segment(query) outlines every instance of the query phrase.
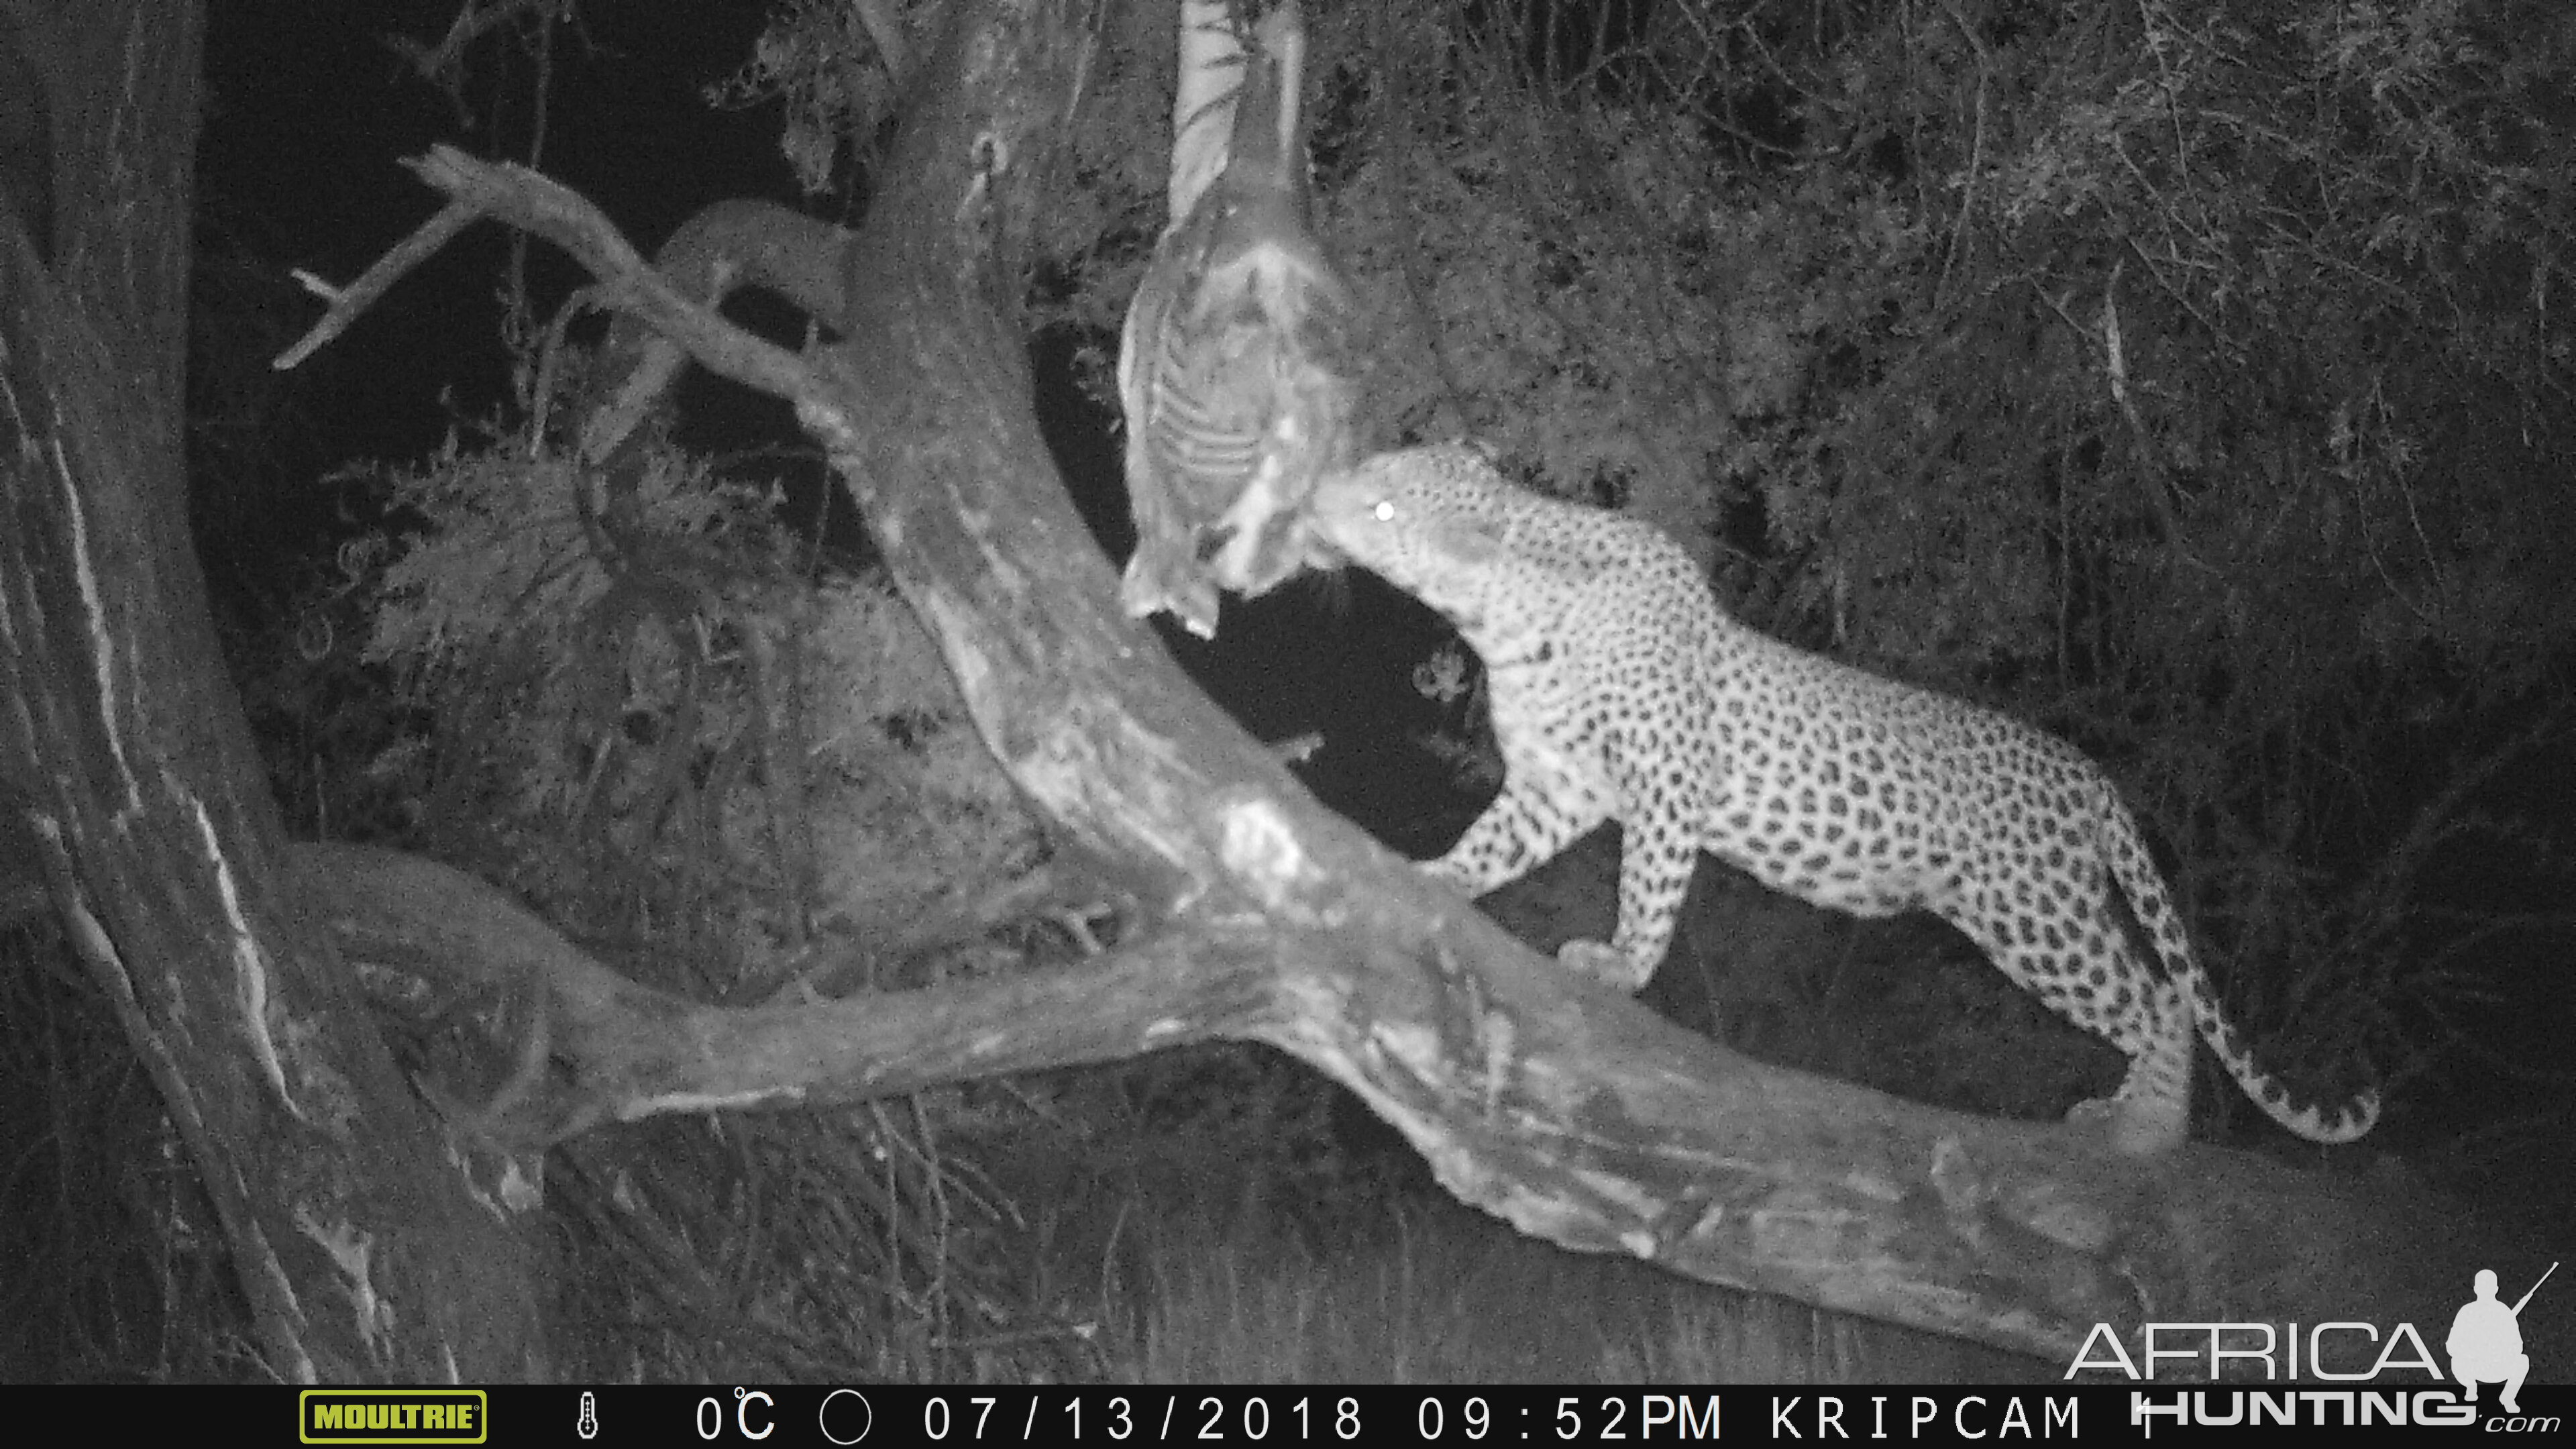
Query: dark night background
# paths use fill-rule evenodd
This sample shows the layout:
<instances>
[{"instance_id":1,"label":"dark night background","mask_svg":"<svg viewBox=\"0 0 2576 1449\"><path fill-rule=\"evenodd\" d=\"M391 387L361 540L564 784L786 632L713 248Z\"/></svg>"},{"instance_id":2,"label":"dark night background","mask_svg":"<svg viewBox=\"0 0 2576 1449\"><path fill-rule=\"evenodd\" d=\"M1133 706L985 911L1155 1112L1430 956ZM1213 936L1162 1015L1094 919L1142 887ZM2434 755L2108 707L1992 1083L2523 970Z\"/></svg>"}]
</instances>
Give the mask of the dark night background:
<instances>
[{"instance_id":1,"label":"dark night background","mask_svg":"<svg viewBox=\"0 0 2576 1449\"><path fill-rule=\"evenodd\" d=\"M435 39L455 12L444 3L218 0L210 6L207 111L200 160L201 252L236 262L271 283L264 323L291 337L319 307L279 283L288 266L349 280L429 213L429 192L395 162L445 140L486 156L525 156L529 61L511 47L486 47L466 100L478 125L460 130L460 111L411 71L386 38ZM508 393L497 293L511 237L485 223L412 275L286 386L294 403L265 434L263 467L196 504L219 605L248 621L276 608L352 522L349 500L318 480L344 461L415 459L434 449L459 417L490 417ZM800 201L777 147L777 109L712 110L701 95L747 56L767 8L756 0L703 4L606 4L585 9L582 29L559 40L542 169L601 205L647 251L701 205L729 195ZM1221 645L1203 646L1164 625L1165 641L1256 734L1271 740L1314 729L1343 740L1418 702L1403 669L1438 631L1427 619L1365 580L1354 616L1317 629L1311 597L1230 603ZM1041 417L1079 501L1116 558L1129 544L1109 416L1075 389L1067 362L1075 338L1053 333L1037 342ZM1311 778L1328 800L1420 854L1433 854L1474 808L1420 782L1420 758L1328 752ZM785 406L694 372L680 402L683 440L710 451L803 447ZM2491 1016L2479 1053L2494 1062L2550 1061L2556 1026L2576 1003L2562 962L2535 960L2525 984L2534 992ZM2414 1129L2436 1136L2470 1130L2488 1104L2528 1104L2531 1081L2472 1071L2449 1100L2460 1112L2424 1112ZM581 278L557 252L535 243L528 266L541 316ZM2576 799L2564 762L2523 771L2497 792L2513 802ZM791 341L798 320L753 298L731 310Z\"/></svg>"},{"instance_id":2,"label":"dark night background","mask_svg":"<svg viewBox=\"0 0 2576 1449\"><path fill-rule=\"evenodd\" d=\"M435 39L454 9L414 0L214 0L209 13L206 122L200 153L200 252L219 251L274 284L264 323L298 330L319 305L282 285L288 267L344 283L427 215L431 193L396 162L444 141L486 156L525 157L529 61L515 52L474 76L472 132L459 131L460 112L397 56L388 39ZM267 452L255 486L196 501L218 598L248 621L288 604L283 594L358 521L322 478L344 462L414 460L434 450L459 418L490 419L510 395L499 292L511 234L487 222L409 276L285 386L293 401L261 438ZM779 152L777 106L716 110L703 93L741 65L769 7L757 0L597 6L558 44L543 170L600 205L646 253L707 202L736 195L799 205L796 184ZM1202 642L1160 621L1164 642L1259 737L1277 740L1366 720L1371 734L1423 712L1408 669L1441 631L1429 614L1370 580L1356 581L1356 616L1331 608L1319 636L1312 594L1229 601L1219 641ZM1115 353L1116 338L1057 331L1035 340L1040 419L1080 506L1114 559L1131 547L1113 416L1076 385L1071 352L1084 340ZM1417 853L1434 855L1475 809L1419 782L1419 758L1344 748L1319 758L1309 781ZM793 452L792 465L758 464L810 489L823 471L785 404L692 368L677 404L680 440L707 454ZM528 268L539 317L585 279L558 251L533 243ZM803 321L793 310L754 293L729 304L730 315L792 344ZM835 544L852 544L847 498L829 504ZM258 356L234 355L225 367L259 366ZM786 511L810 520L803 495Z\"/></svg>"},{"instance_id":3,"label":"dark night background","mask_svg":"<svg viewBox=\"0 0 2576 1449\"><path fill-rule=\"evenodd\" d=\"M497 419L511 395L500 292L513 234L485 222L419 268L300 371L279 377L266 366L323 308L286 280L292 268L345 284L432 213L434 195L397 162L443 141L488 158L527 159L529 59L513 45L482 45L461 108L420 78L386 39L435 40L455 15L455 0L210 0L204 125L198 172L200 330L192 347L192 508L215 605L229 641L251 640L292 618L342 541L386 522L372 484L331 475L350 463L420 461L466 422ZM646 254L703 205L736 195L806 206L778 149L778 108L709 109L702 92L741 65L771 8L760 0L666 3L588 4L580 28L558 36L540 169L598 204ZM1268 741L1318 731L1328 744L1304 776L1323 799L1415 857L1435 854L1476 809L1408 739L1432 727L1438 714L1412 688L1411 669L1442 635L1433 619L1364 578L1341 600L1301 587L1249 606L1230 601L1220 645L1202 645L1160 625L1165 644L1254 734ZM2576 1093L2559 1037L2576 1012L2576 964L2560 958L2568 932L2545 926L2501 935L2463 998L2483 1006L2364 1144L2403 1159L2486 1160L2479 1198L2568 1231L2576 1154ZM1130 545L1110 417L1075 384L1075 351L1116 341L1057 330L1034 342L1039 415L1074 495L1114 559ZM684 444L790 480L789 515L810 520L822 471L784 405L694 372L679 394L677 433ZM2576 804L2576 766L2564 752L2525 763L2482 789L2483 809L2558 826ZM2530 899L2535 873L2517 858L2466 856L2436 872L2456 904L2543 916L2568 904ZM584 277L546 243L527 242L534 316L542 320ZM745 298L728 312L787 342L802 323L783 306ZM840 499L827 538L846 563L868 550ZM2430 751L2363 765L2403 773L2434 757ZM2480 1143L2500 1123L2514 1140Z\"/></svg>"},{"instance_id":4,"label":"dark night background","mask_svg":"<svg viewBox=\"0 0 2576 1449\"><path fill-rule=\"evenodd\" d=\"M460 131L460 111L411 71L386 38L435 39L455 12L442 3L216 0L210 11L206 122L200 160L201 252L238 262L270 283L264 323L289 338L319 307L281 283L288 266L349 280L429 212L429 192L395 162L445 140L484 155L525 156L529 61L510 47L487 47L467 99L478 126ZM434 449L459 417L490 417L508 393L497 293L511 237L484 223L412 275L286 386L295 401L266 434L258 473L196 503L220 605L247 619L277 608L351 522L346 499L317 480L343 461L414 459ZM746 56L767 8L756 0L705 4L593 6L559 44L542 169L600 204L647 252L700 205L730 195L798 203L794 182L777 149L777 109L711 110L701 96ZM1165 642L1256 735L1272 740L1315 729L1338 741L1383 731L1387 713L1420 705L1405 679L1437 625L1365 579L1354 614L1316 628L1315 600L1295 593L1247 606L1232 599L1219 645L1202 645L1163 624ZM1422 783L1419 756L1344 750L1323 755L1309 778L1331 802L1420 855L1434 853L1474 808ZM1074 338L1056 332L1037 341L1041 417L1079 502L1115 558L1129 545L1110 417L1076 390L1068 365ZM803 447L785 406L693 371L680 403L682 439L707 451ZM2498 1062L2551 1060L2554 1027L2576 1005L2562 961L2533 960L2523 999L2498 1005L2477 1053ZM2465 1121L2421 1124L2436 1136L2467 1129L2488 1102L2528 1104L2531 1081L2476 1072L2450 1100ZM2524 768L2494 790L2501 808L2576 799L2576 782L2562 760ZM581 279L559 254L539 243L529 250L539 316ZM749 300L732 311L790 341L798 321L785 309ZM2463 862L2464 877L2519 881Z\"/></svg>"}]
</instances>

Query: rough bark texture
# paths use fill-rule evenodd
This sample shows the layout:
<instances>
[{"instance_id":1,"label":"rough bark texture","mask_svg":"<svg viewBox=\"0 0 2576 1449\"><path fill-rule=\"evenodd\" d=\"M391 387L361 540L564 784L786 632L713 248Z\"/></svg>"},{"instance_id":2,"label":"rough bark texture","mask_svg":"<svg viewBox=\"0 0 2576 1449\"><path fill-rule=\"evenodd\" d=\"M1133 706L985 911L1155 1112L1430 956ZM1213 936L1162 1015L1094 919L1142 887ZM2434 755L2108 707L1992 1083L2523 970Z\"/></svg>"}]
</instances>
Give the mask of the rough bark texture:
<instances>
[{"instance_id":1,"label":"rough bark texture","mask_svg":"<svg viewBox=\"0 0 2576 1449\"><path fill-rule=\"evenodd\" d=\"M932 60L864 232L812 238L816 257L753 266L829 316L844 342L799 359L737 337L651 280L622 280L623 304L717 370L793 398L867 516L904 593L934 633L993 753L1066 839L1142 904L1141 944L1047 975L764 1013L720 1012L639 994L521 922L510 936L553 963L554 1048L576 1071L534 1083L517 1119L540 1139L602 1117L722 1104L848 1099L958 1076L1084 1061L1209 1035L1267 1041L1334 1075L1407 1135L1459 1197L1568 1248L1636 1253L1711 1282L1751 1287L2064 1360L2099 1322L2360 1319L2438 1324L2461 1297L2475 1261L2442 1250L2470 1236L2423 1196L2198 1148L2152 1163L2122 1158L2056 1125L1984 1122L1745 1062L1539 960L1309 799L1280 765L1200 696L1147 632L1118 615L1114 576L1069 505L1036 431L1016 303L1015 238L1044 193L1047 135L1071 103L1091 23L1063 0L996 0L967 15ZM308 867L334 874L379 951L491 916L465 904L481 887L346 852ZM423 172L475 207L543 231L613 277L629 256L581 206L535 178L448 155ZM385 894L409 892L454 899L406 918ZM683 293L717 272L698 259L681 268ZM826 259L849 270L838 288L810 280Z\"/></svg>"},{"instance_id":2,"label":"rough bark texture","mask_svg":"<svg viewBox=\"0 0 2576 1449\"><path fill-rule=\"evenodd\" d=\"M37 185L15 182L12 212L0 212L0 800L10 817L8 858L32 865L83 963L127 1029L212 1197L270 1370L283 1379L507 1378L538 1366L532 1253L450 1165L444 1137L385 1053L370 1014L326 940L273 885L280 826L218 648L186 521L181 431L200 26L198 7L169 0L84 0L51 9L12 1L14 34L43 83L51 153ZM49 198L49 236L8 221L31 189Z\"/></svg>"}]
</instances>

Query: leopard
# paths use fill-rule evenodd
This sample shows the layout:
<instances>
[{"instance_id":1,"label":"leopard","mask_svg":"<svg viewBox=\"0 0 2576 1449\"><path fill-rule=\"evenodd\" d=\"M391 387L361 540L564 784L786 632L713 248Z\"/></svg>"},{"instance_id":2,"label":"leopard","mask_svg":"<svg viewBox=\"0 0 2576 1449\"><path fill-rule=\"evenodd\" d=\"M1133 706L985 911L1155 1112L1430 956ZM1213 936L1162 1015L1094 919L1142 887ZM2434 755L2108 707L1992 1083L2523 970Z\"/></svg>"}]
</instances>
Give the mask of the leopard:
<instances>
[{"instance_id":1,"label":"leopard","mask_svg":"<svg viewBox=\"0 0 2576 1449\"><path fill-rule=\"evenodd\" d=\"M1699 853L1706 852L1776 890L1859 918L1926 910L1960 931L2004 974L2064 1019L2110 1041L2130 1062L2114 1095L2077 1104L2069 1118L2106 1131L2117 1150L2145 1157L2175 1150L2189 1138L2194 1027L2234 1080L2275 1123L2315 1143L2350 1142L2376 1123L2379 1096L2366 1088L2341 1101L2301 1100L2257 1065L2219 1004L2135 818L2105 770L2073 745L2009 715L1802 650L1736 621L1720 604L1699 564L1661 528L1623 513L1555 499L1510 481L1481 446L1456 442L1382 453L1322 481L1307 505L1316 536L1339 561L1361 565L1446 618L1484 664L1489 720L1505 768L1502 789L1448 851L1422 868L1471 899L1520 878L1605 822L1621 826L1617 924L1611 941L1568 941L1559 962L1630 993L1642 989L1667 955Z\"/></svg>"}]
</instances>

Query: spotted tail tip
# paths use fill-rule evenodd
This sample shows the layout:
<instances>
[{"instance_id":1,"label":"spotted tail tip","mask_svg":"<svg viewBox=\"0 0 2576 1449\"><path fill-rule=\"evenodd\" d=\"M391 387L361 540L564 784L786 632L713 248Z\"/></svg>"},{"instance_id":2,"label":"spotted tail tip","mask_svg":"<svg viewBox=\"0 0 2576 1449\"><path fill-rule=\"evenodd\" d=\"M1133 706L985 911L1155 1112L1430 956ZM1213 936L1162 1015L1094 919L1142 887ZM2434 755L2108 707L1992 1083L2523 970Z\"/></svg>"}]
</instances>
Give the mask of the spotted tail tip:
<instances>
[{"instance_id":1,"label":"spotted tail tip","mask_svg":"<svg viewBox=\"0 0 2576 1449\"><path fill-rule=\"evenodd\" d=\"M2329 1145L2351 1142L2364 1136L2375 1126L2380 1114L2381 1103L2378 1091L2365 1089L2355 1094L2341 1107L2332 1109L2321 1106L2290 1108L2287 1104L2261 1103L2280 1124L2303 1139Z\"/></svg>"}]
</instances>

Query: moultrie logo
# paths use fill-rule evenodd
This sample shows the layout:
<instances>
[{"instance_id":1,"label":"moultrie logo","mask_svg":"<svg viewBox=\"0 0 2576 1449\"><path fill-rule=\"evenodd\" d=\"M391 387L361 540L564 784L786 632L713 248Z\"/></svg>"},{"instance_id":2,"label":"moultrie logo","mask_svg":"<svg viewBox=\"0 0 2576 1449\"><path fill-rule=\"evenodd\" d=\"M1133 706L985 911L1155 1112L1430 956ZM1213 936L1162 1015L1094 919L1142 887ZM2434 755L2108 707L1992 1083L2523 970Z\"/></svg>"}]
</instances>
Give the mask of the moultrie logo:
<instances>
[{"instance_id":1,"label":"moultrie logo","mask_svg":"<svg viewBox=\"0 0 2576 1449\"><path fill-rule=\"evenodd\" d=\"M298 1394L298 1441L306 1445L402 1443L444 1445L479 1445L488 1442L488 1395L485 1390L455 1387L440 1389L337 1388L301 1390Z\"/></svg>"},{"instance_id":2,"label":"moultrie logo","mask_svg":"<svg viewBox=\"0 0 2576 1449\"><path fill-rule=\"evenodd\" d=\"M2453 1376L2474 1400L2478 1382L2502 1383L2499 1406L2507 1415L2519 1414L2517 1396L2531 1365L2520 1334L2519 1314L2559 1264L2555 1261L2510 1308L2497 1300L2498 1276L2492 1269L2478 1269L2473 1281L2475 1297L2457 1311L2445 1345Z\"/></svg>"}]
</instances>

